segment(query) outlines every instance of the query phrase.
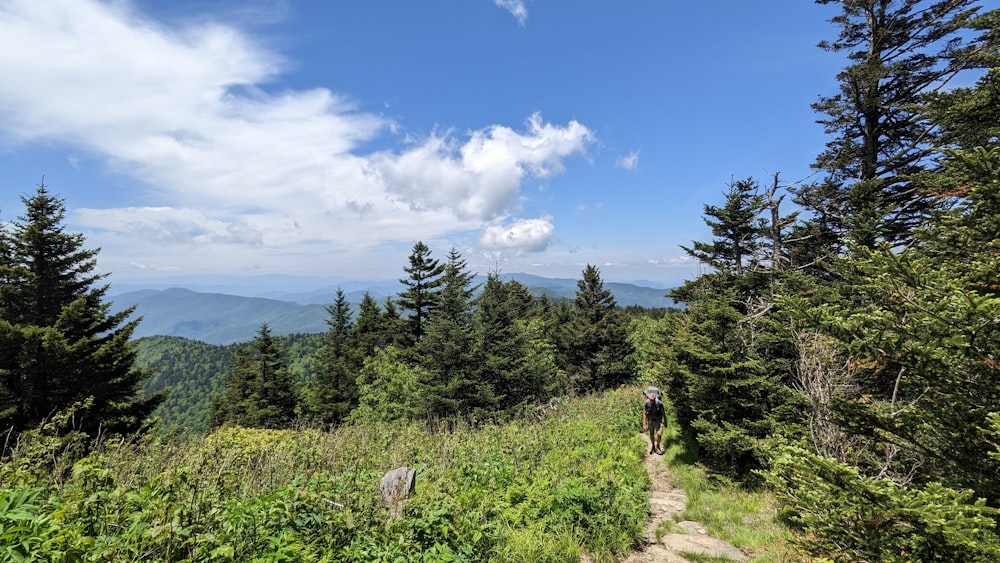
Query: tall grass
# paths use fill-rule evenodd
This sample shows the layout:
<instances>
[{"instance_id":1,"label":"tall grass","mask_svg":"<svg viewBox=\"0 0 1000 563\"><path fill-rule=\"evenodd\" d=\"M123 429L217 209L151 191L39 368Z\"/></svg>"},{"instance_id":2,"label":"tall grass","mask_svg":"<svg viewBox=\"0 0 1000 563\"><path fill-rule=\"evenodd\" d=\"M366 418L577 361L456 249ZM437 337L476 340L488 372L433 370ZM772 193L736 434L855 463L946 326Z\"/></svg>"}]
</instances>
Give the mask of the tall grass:
<instances>
[{"instance_id":1,"label":"tall grass","mask_svg":"<svg viewBox=\"0 0 1000 563\"><path fill-rule=\"evenodd\" d=\"M578 561L583 550L599 561L610 561L635 545L647 513L648 478L640 462L643 446L635 431L634 390L624 390L566 401L540 419L475 428L459 424L435 433L418 424L349 425L329 431L307 428L280 431L224 427L204 437L144 436L103 444L89 455L69 464L72 437L41 433L30 435L4 454L0 470L0 560L75 561ZM416 493L404 502L398 518L380 502L379 483L386 470L405 465L418 470Z\"/></svg>"}]
</instances>

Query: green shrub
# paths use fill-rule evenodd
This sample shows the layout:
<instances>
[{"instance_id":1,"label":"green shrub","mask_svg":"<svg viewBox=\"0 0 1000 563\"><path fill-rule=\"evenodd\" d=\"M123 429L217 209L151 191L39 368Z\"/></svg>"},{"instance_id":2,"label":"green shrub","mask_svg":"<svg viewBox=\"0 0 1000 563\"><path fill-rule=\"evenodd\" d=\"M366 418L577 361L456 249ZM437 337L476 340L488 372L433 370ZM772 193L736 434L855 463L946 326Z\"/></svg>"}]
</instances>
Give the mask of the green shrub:
<instances>
[{"instance_id":1,"label":"green shrub","mask_svg":"<svg viewBox=\"0 0 1000 563\"><path fill-rule=\"evenodd\" d=\"M973 499L971 491L956 491L934 483L919 487L902 487L889 480L861 476L855 469L798 448L788 447L778 459L768 479L779 495L782 518L798 533L795 542L808 553L831 558L836 561L881 561L885 562L934 561L991 562L1000 560L1000 537L996 532L1000 511L987 506L985 499Z\"/></svg>"}]
</instances>

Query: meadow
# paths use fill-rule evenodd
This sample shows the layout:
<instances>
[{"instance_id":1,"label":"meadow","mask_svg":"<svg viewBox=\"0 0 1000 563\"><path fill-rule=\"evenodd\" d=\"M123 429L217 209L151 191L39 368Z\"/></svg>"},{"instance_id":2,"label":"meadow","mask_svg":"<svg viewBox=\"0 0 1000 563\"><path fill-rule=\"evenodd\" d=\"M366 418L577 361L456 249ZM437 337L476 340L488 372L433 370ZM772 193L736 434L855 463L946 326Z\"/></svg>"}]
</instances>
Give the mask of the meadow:
<instances>
[{"instance_id":1,"label":"meadow","mask_svg":"<svg viewBox=\"0 0 1000 563\"><path fill-rule=\"evenodd\" d=\"M25 561L529 561L578 561L582 552L599 561L610 561L633 548L647 515L649 479L640 462L644 446L637 432L637 408L634 390L625 389L557 403L536 418L499 425L442 424L429 431L427 423L348 425L325 431L312 428L270 430L225 427L199 437L145 434L129 440L107 441L82 458L82 436L57 430L71 418L53 420L34 431L24 432L0 467L0 560ZM378 485L385 472L401 465L417 469L416 492L404 502L398 517L382 503Z\"/></svg>"}]
</instances>

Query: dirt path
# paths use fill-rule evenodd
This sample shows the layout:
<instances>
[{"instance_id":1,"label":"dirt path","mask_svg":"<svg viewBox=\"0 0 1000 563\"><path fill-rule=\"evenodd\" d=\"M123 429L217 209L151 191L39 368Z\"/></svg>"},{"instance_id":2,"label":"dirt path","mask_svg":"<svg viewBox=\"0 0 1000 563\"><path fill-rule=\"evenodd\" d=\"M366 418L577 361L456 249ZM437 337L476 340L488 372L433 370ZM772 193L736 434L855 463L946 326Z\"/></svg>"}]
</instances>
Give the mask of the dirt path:
<instances>
[{"instance_id":1,"label":"dirt path","mask_svg":"<svg viewBox=\"0 0 1000 563\"><path fill-rule=\"evenodd\" d=\"M747 561L746 555L731 545L721 540L708 536L703 525L699 523L686 521L676 522L675 517L683 512L687 502L687 497L683 490L673 486L662 456L655 454L647 454L643 461L652 481L650 504L651 514L645 528L645 545L624 559L623 563L682 563L690 561L682 555L686 553L707 555L721 559L739 562ZM647 450L649 442L646 436Z\"/></svg>"}]
</instances>

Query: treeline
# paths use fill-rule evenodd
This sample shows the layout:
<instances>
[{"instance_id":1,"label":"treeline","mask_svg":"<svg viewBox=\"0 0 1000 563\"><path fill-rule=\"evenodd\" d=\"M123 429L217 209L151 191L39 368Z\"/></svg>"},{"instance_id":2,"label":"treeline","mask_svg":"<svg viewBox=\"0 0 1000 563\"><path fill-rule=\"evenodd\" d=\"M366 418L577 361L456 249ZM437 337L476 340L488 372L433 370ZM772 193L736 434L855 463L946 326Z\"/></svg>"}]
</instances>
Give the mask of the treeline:
<instances>
[{"instance_id":1,"label":"treeline","mask_svg":"<svg viewBox=\"0 0 1000 563\"><path fill-rule=\"evenodd\" d=\"M73 411L74 429L90 435L131 433L147 425L154 410L176 427L200 430L226 424L270 428L287 427L293 423L339 424L349 420L504 420L556 396L580 394L615 387L635 378L636 367L627 325L629 313L619 307L594 266L588 266L579 281L575 301L535 299L523 284L491 274L481 287L474 287L465 261L453 248L441 264L422 242L413 246L401 293L380 303L366 293L355 318L342 290L336 294L325 334L275 338L265 324L245 346L213 347L180 339L143 342L141 362L132 334L139 320L128 321L133 309L111 313L102 274L94 273L97 251L84 248L84 236L64 231L65 203L42 185L31 195L22 196L26 214L0 228L0 427L12 438L58 414Z\"/></svg>"},{"instance_id":2,"label":"treeline","mask_svg":"<svg viewBox=\"0 0 1000 563\"><path fill-rule=\"evenodd\" d=\"M401 293L380 303L366 293L358 306L356 317L342 289L328 308L328 329L316 351L308 355L303 369L293 369L287 348L264 324L250 343L236 348L223 379L223 388L213 401L208 423L210 428L228 424L281 429L305 421L326 425L377 420L470 421L508 420L557 396L583 394L615 387L635 379L637 370L628 328L628 317L605 286L597 268L589 265L583 270L574 301L535 298L522 283L491 273L481 287L473 286L474 275L459 252L452 247L443 263L420 241L411 250Z\"/></svg>"},{"instance_id":3,"label":"treeline","mask_svg":"<svg viewBox=\"0 0 1000 563\"><path fill-rule=\"evenodd\" d=\"M704 206L712 240L693 242L685 251L714 269L672 292L688 309L658 322L660 367L679 420L699 448L700 459L720 473L752 486L770 485L780 497L784 520L799 532L798 543L811 555L844 561L1000 561L1000 446L1000 154L999 11L984 12L972 1L820 1L843 8L833 20L840 34L820 47L846 55L849 63L838 76L841 91L814 104L831 139L814 164L820 179L812 183L788 185L776 174L763 185L753 178L732 182L721 206ZM950 84L972 71L975 85L949 89Z\"/></svg>"}]
</instances>

